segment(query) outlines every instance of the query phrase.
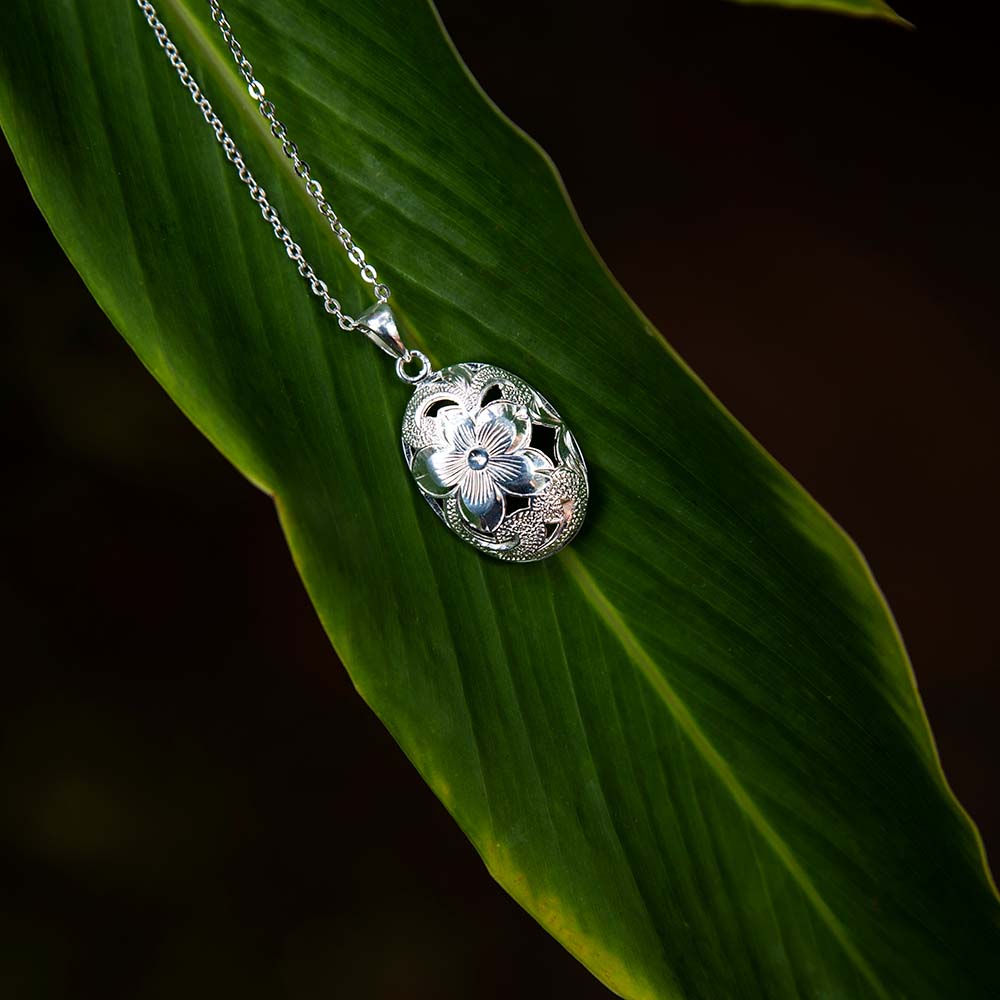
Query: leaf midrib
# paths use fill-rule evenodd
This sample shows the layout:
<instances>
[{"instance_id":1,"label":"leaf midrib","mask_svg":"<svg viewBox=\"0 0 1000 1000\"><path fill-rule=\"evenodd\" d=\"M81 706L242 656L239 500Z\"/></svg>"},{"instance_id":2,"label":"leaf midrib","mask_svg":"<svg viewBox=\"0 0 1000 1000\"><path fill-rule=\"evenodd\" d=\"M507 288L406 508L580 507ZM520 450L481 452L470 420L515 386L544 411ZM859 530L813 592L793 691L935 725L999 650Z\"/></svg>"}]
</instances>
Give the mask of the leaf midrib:
<instances>
[{"instance_id":1,"label":"leaf midrib","mask_svg":"<svg viewBox=\"0 0 1000 1000\"><path fill-rule=\"evenodd\" d=\"M264 141L264 148L271 159L289 179L296 195L305 204L312 207L313 202L297 174L291 160L286 157L274 138L264 118L248 105L249 94L234 64L223 56L212 43L209 33L188 7L185 0L161 0L164 6L171 9L181 23L205 62L213 78L218 74L220 83L228 93L240 118L248 122Z\"/></svg>"},{"instance_id":2,"label":"leaf midrib","mask_svg":"<svg viewBox=\"0 0 1000 1000\"><path fill-rule=\"evenodd\" d=\"M661 672L656 662L630 628L622 615L588 571L580 557L570 550L564 550L559 557L585 598L621 645L628 658L639 671L685 734L692 745L789 873L847 955L880 997L888 999L889 993L852 941L846 929L834 913L797 859L792 849L769 822L763 812L701 727L684 701Z\"/></svg>"},{"instance_id":3,"label":"leaf midrib","mask_svg":"<svg viewBox=\"0 0 1000 1000\"><path fill-rule=\"evenodd\" d=\"M888 992L854 944L847 932L797 859L792 849L768 821L761 809L702 729L686 704L663 675L655 661L629 627L621 613L602 590L577 554L566 550L559 556L584 597L622 646L628 658L639 671L678 724L696 750L796 883L848 957L880 997L888 1000ZM291 163L275 143L263 118L253 113L247 104L245 89L235 67L218 52L205 29L182 0L163 0L164 5L172 11L183 25L206 64L229 94L240 116L262 137L267 154L288 177L295 192L308 206L311 202Z\"/></svg>"}]
</instances>

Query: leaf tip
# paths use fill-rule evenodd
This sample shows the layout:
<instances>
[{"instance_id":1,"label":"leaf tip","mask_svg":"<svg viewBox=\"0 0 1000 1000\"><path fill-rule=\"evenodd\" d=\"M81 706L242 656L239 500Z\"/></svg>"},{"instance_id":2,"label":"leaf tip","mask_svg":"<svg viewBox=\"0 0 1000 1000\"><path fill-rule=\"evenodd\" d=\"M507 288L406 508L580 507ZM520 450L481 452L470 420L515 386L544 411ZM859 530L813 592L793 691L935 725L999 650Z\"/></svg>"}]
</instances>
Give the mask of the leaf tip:
<instances>
[{"instance_id":1,"label":"leaf tip","mask_svg":"<svg viewBox=\"0 0 1000 1000\"><path fill-rule=\"evenodd\" d=\"M749 6L774 6L839 14L851 17L884 21L909 30L915 30L915 25L897 13L883 0L862 0L862 2L848 2L848 0L731 0L733 2Z\"/></svg>"}]
</instances>

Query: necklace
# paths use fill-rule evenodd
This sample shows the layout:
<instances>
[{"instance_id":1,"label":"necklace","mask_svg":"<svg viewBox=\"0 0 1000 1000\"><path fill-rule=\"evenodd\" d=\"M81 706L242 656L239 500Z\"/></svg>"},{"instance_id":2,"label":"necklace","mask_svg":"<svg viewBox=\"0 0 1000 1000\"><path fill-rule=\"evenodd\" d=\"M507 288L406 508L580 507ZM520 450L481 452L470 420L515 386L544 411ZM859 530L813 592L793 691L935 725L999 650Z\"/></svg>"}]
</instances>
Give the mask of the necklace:
<instances>
[{"instance_id":1,"label":"necklace","mask_svg":"<svg viewBox=\"0 0 1000 1000\"><path fill-rule=\"evenodd\" d=\"M259 110L318 210L375 296L375 304L356 318L347 315L303 254L184 61L151 2L135 0L160 45L268 224L314 295L344 331L360 331L394 359L397 377L414 388L402 421L402 455L418 489L436 514L453 532L476 549L506 561L528 562L546 558L567 545L580 529L590 495L585 462L572 433L549 402L523 379L491 364L467 361L434 371L426 354L406 347L389 302L391 292L332 207L266 95L218 0L209 0L210 11Z\"/></svg>"}]
</instances>

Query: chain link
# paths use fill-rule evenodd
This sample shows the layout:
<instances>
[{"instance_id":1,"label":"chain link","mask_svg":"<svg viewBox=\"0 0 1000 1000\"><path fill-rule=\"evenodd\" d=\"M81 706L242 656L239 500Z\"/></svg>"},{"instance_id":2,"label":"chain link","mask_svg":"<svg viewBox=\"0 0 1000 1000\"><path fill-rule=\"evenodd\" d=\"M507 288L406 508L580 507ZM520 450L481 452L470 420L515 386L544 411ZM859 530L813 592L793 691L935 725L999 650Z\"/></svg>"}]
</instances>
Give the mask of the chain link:
<instances>
[{"instance_id":1,"label":"chain link","mask_svg":"<svg viewBox=\"0 0 1000 1000\"><path fill-rule=\"evenodd\" d=\"M275 104L266 98L265 88L255 76L253 66L246 56L241 44L236 38L219 0L209 0L212 16L230 50L237 67L247 84L249 94L258 104L259 112L268 123L273 136L281 145L282 151L291 162L297 175L314 201L319 212L323 216L366 282L372 285L378 300L384 304L390 297L390 289L378 280L376 269L366 261L365 253L354 241L351 235L325 197L321 184L313 178L309 164L301 157L296 143L290 139L286 125L276 117Z\"/></svg>"},{"instance_id":2,"label":"chain link","mask_svg":"<svg viewBox=\"0 0 1000 1000\"><path fill-rule=\"evenodd\" d=\"M135 0L163 51L222 147L227 158L232 164L268 223L314 294L323 301L325 311L335 317L342 329L349 332L363 325L344 312L339 301L329 291L326 283L319 278L271 204L264 189L253 176L238 148L183 60L153 4L147 0ZM265 102L271 109L272 133L282 141L284 152L292 160L298 175L304 179L307 189L347 252L350 259L358 266L363 278L373 286L379 301L384 302L389 298L389 289L378 281L374 267L366 263L363 251L357 246L323 197L321 185L310 176L308 165L298 157L297 147L288 140L284 127L273 116L273 105L264 101L264 89L253 76L252 65L247 61L216 0L210 0L213 19L219 24L241 72L248 81L251 97L261 102L261 113L268 117L264 110ZM285 134L279 136L276 126Z\"/></svg>"}]
</instances>

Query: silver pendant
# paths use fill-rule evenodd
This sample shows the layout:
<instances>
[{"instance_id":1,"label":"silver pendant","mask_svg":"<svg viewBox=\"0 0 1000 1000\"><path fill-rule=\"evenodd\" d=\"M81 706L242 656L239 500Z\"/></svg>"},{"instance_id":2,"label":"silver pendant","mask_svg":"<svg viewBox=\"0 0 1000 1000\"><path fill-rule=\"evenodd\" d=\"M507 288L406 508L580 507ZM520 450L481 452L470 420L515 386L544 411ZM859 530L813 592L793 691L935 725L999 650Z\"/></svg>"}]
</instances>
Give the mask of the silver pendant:
<instances>
[{"instance_id":1,"label":"silver pendant","mask_svg":"<svg viewBox=\"0 0 1000 1000\"><path fill-rule=\"evenodd\" d=\"M404 415L402 440L405 460L425 500L451 530L478 550L507 561L528 562L542 559L562 549L577 534L586 512L589 488L584 460L574 438L552 406L525 381L499 368L479 363L456 364L435 373L426 356L405 346L388 303L390 292L337 217L293 142L283 140L285 126L279 121L217 1L212 0L213 16L247 82L249 92L289 157L319 211L331 224L353 263L379 300L356 320L347 314L308 262L248 168L244 158L186 66L151 2L136 0L145 19L231 161L313 293L344 330L360 330L396 361L397 376L416 387Z\"/></svg>"},{"instance_id":2,"label":"silver pendant","mask_svg":"<svg viewBox=\"0 0 1000 1000\"><path fill-rule=\"evenodd\" d=\"M589 491L585 462L574 437L555 409L528 383L501 368L481 363L461 363L433 372L424 354L405 349L388 306L379 305L358 319L365 333L397 360L397 375L416 387L403 415L402 451L415 483L432 509L454 533L478 550L508 562L529 562L546 558L566 546L580 530L586 511ZM408 375L407 364L418 361L420 370Z\"/></svg>"}]
</instances>

